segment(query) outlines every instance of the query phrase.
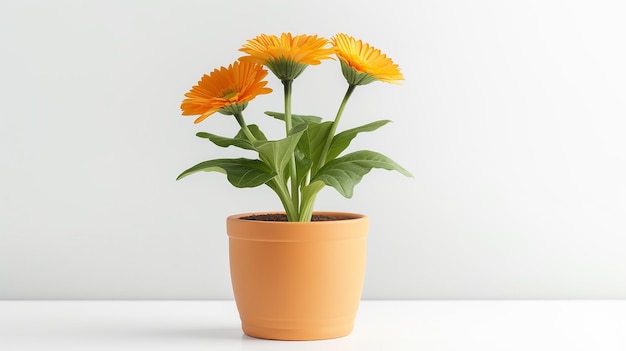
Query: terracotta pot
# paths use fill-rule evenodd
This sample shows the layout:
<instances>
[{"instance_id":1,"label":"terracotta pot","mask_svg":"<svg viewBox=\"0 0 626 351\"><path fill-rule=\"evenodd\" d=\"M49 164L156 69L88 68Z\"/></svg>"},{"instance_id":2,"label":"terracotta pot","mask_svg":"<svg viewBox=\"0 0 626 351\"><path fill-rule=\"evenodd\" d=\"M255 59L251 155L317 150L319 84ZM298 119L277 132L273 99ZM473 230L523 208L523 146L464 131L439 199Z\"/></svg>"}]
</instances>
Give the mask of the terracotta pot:
<instances>
[{"instance_id":1,"label":"terracotta pot","mask_svg":"<svg viewBox=\"0 0 626 351\"><path fill-rule=\"evenodd\" d=\"M245 334L259 338L285 340L311 340L341 337L351 333L359 304L364 280L366 256L366 240L369 222L367 217L359 214L330 212L316 212L316 214L350 217L346 220L311 222L273 222L240 219L251 213L227 217L227 230L229 237L231 278L236 302Z\"/></svg>"}]
</instances>

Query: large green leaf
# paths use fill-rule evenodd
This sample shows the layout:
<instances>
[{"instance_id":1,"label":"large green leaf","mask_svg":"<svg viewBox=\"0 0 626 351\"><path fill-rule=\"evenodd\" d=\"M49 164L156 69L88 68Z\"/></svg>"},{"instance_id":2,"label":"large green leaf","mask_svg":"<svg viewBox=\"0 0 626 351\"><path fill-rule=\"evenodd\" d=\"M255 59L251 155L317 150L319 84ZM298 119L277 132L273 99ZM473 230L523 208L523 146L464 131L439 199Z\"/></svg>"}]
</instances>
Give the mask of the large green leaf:
<instances>
[{"instance_id":1,"label":"large green leaf","mask_svg":"<svg viewBox=\"0 0 626 351\"><path fill-rule=\"evenodd\" d=\"M236 159L218 159L202 162L182 172L176 179L179 180L187 176L201 171L208 172L216 172L225 173L229 182L234 186L239 188L254 187L264 184L273 178L276 174L262 162L258 160L254 160L242 158Z\"/></svg>"},{"instance_id":2,"label":"large green leaf","mask_svg":"<svg viewBox=\"0 0 626 351\"><path fill-rule=\"evenodd\" d=\"M374 131L392 121L389 120L380 120L358 127L343 131L334 136L326 158L326 161L332 160L338 156L348 147L351 142L359 133L364 132L369 132Z\"/></svg>"},{"instance_id":3,"label":"large green leaf","mask_svg":"<svg viewBox=\"0 0 626 351\"><path fill-rule=\"evenodd\" d=\"M274 141L258 141L253 144L259 155L261 160L267 164L274 172L278 173L284 170L291 158L301 136L307 128L307 125L302 124L293 128L290 134L286 138Z\"/></svg>"},{"instance_id":4,"label":"large green leaf","mask_svg":"<svg viewBox=\"0 0 626 351\"><path fill-rule=\"evenodd\" d=\"M298 148L303 154L307 158L311 161L313 171L319 167L321 155L323 150L323 148L333 123L334 122L327 121L319 124L313 123L308 123L308 128L303 134L298 144Z\"/></svg>"},{"instance_id":5,"label":"large green leaf","mask_svg":"<svg viewBox=\"0 0 626 351\"><path fill-rule=\"evenodd\" d=\"M324 119L321 117L310 115L302 115L292 114L291 117L293 126L309 122L314 123L320 123ZM266 111L265 114L280 120L284 121L285 117L284 113L268 111Z\"/></svg>"},{"instance_id":6,"label":"large green leaf","mask_svg":"<svg viewBox=\"0 0 626 351\"><path fill-rule=\"evenodd\" d=\"M216 145L222 147L236 146L243 149L254 150L252 143L248 140L244 132L241 129L234 138L225 137L205 132L200 132L195 135L199 137L208 139ZM249 125L249 129L254 136L259 140L266 140L265 136L257 125Z\"/></svg>"},{"instance_id":7,"label":"large green leaf","mask_svg":"<svg viewBox=\"0 0 626 351\"><path fill-rule=\"evenodd\" d=\"M412 177L411 173L389 158L379 153L371 151L364 150L351 153L333 160L329 162L316 173L315 177L311 180L311 184L317 181L321 181L328 185L333 187L342 195L347 198L352 198L354 187L359 183L364 175L370 172L372 168L378 168L397 171L406 176Z\"/></svg>"}]
</instances>

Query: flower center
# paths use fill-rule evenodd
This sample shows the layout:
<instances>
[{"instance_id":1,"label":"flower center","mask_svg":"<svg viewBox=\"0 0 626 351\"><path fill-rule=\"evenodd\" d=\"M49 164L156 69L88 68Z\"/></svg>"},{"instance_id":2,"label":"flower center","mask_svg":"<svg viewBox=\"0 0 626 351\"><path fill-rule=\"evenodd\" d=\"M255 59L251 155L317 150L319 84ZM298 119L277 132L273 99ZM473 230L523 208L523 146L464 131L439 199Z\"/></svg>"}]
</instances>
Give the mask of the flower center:
<instances>
[{"instance_id":1,"label":"flower center","mask_svg":"<svg viewBox=\"0 0 626 351\"><path fill-rule=\"evenodd\" d=\"M236 90L230 89L221 94L223 99L228 100L230 100L238 95L238 93Z\"/></svg>"}]
</instances>

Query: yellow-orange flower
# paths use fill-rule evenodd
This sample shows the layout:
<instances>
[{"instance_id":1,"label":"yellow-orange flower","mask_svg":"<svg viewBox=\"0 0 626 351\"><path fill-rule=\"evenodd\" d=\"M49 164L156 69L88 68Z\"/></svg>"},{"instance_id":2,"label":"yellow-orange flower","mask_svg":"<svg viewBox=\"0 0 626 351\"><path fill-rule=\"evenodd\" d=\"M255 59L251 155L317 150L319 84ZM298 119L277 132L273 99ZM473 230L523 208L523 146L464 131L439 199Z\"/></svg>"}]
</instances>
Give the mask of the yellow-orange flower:
<instances>
[{"instance_id":1,"label":"yellow-orange flower","mask_svg":"<svg viewBox=\"0 0 626 351\"><path fill-rule=\"evenodd\" d=\"M204 75L198 83L186 95L181 105L182 115L201 115L193 123L199 123L215 112L231 115L242 112L247 103L259 95L271 93L272 89L266 87L267 81L262 81L269 72L261 66L253 63L237 61L227 67L216 69L208 75Z\"/></svg>"},{"instance_id":2,"label":"yellow-orange flower","mask_svg":"<svg viewBox=\"0 0 626 351\"><path fill-rule=\"evenodd\" d=\"M246 42L240 50L248 55L240 58L241 62L251 62L267 66L280 80L291 80L296 78L309 65L317 65L321 63L321 60L330 59L333 53L332 49L327 47L328 43L327 39L313 35L305 35L305 34L293 36L289 33L282 33L280 37L273 35L262 34Z\"/></svg>"},{"instance_id":3,"label":"yellow-orange flower","mask_svg":"<svg viewBox=\"0 0 626 351\"><path fill-rule=\"evenodd\" d=\"M341 33L334 36L331 40L335 53L339 57L342 67L342 71L349 84L356 85L362 85L370 83L377 80L385 82L398 84L404 78L397 65L389 58L379 50L348 35Z\"/></svg>"}]
</instances>

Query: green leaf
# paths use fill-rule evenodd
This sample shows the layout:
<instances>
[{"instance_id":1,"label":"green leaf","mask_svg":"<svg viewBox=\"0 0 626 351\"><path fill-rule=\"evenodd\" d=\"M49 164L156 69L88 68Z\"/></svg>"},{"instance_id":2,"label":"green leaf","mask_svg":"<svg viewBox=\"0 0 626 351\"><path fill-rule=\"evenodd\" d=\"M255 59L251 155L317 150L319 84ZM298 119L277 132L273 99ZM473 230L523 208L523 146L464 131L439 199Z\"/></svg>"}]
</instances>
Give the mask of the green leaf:
<instances>
[{"instance_id":1,"label":"green leaf","mask_svg":"<svg viewBox=\"0 0 626 351\"><path fill-rule=\"evenodd\" d=\"M370 172L372 168L378 168L397 171L406 176L412 177L411 173L389 158L379 153L371 151L364 150L351 153L333 160L329 162L317 172L311 183L317 181L321 181L328 185L333 187L342 195L347 198L351 198L353 195L354 188L361 180L364 175Z\"/></svg>"},{"instance_id":2,"label":"green leaf","mask_svg":"<svg viewBox=\"0 0 626 351\"><path fill-rule=\"evenodd\" d=\"M301 125L295 126L286 138L274 141L258 141L253 144L259 155L261 160L267 164L275 173L282 173L290 160L301 136L308 127L302 123Z\"/></svg>"},{"instance_id":3,"label":"green leaf","mask_svg":"<svg viewBox=\"0 0 626 351\"><path fill-rule=\"evenodd\" d=\"M254 187L264 184L273 178L276 174L261 161L242 158L236 159L218 159L202 162L182 172L176 179L179 180L187 176L201 171L208 172L214 171L226 174L229 182L234 186L239 188Z\"/></svg>"},{"instance_id":4,"label":"green leaf","mask_svg":"<svg viewBox=\"0 0 626 351\"><path fill-rule=\"evenodd\" d=\"M307 175L312 167L312 161L308 158L300 151L296 149L295 156L296 166L297 180L298 184L302 184Z\"/></svg>"},{"instance_id":5,"label":"green leaf","mask_svg":"<svg viewBox=\"0 0 626 351\"><path fill-rule=\"evenodd\" d=\"M359 133L364 132L369 132L374 131L390 122L390 120L380 120L358 127L352 129L346 130L334 136L325 161L330 161L338 156L348 147L351 142Z\"/></svg>"},{"instance_id":6,"label":"green leaf","mask_svg":"<svg viewBox=\"0 0 626 351\"><path fill-rule=\"evenodd\" d=\"M216 145L221 147L225 147L234 146L244 149L253 150L254 148L253 146L247 139L238 137L232 138L225 137L209 133L203 132L199 132L195 136L208 139Z\"/></svg>"},{"instance_id":7,"label":"green leaf","mask_svg":"<svg viewBox=\"0 0 626 351\"><path fill-rule=\"evenodd\" d=\"M267 139L263 132L260 129L257 125L253 124L249 125L248 124L248 128L252 134L257 140L266 141ZM240 130L235 137L236 138L240 138L248 140L245 134L241 128Z\"/></svg>"},{"instance_id":8,"label":"green leaf","mask_svg":"<svg viewBox=\"0 0 626 351\"><path fill-rule=\"evenodd\" d=\"M314 181L303 187L302 188L302 195L303 199L307 198L311 198L315 196L326 185L324 182L317 180L319 181Z\"/></svg>"},{"instance_id":9,"label":"green leaf","mask_svg":"<svg viewBox=\"0 0 626 351\"><path fill-rule=\"evenodd\" d=\"M303 134L298 144L298 148L303 154L307 158L311 161L313 170L317 169L319 167L322 151L327 138L333 123L329 121L318 124L312 123L308 123L308 128Z\"/></svg>"},{"instance_id":10,"label":"green leaf","mask_svg":"<svg viewBox=\"0 0 626 351\"><path fill-rule=\"evenodd\" d=\"M208 139L216 145L221 147L225 147L234 146L244 149L250 150L254 150L252 143L248 140L244 132L240 128L240 130L234 138L230 138L217 135L205 132L200 132L195 135L199 137ZM248 125L249 129L254 136L259 140L266 140L265 136L257 125Z\"/></svg>"},{"instance_id":11,"label":"green leaf","mask_svg":"<svg viewBox=\"0 0 626 351\"><path fill-rule=\"evenodd\" d=\"M291 117L293 126L306 123L308 122L313 123L320 123L324 119L321 117L310 115L300 115L292 114ZM268 111L266 111L265 114L275 118L283 121L285 120L284 113Z\"/></svg>"}]
</instances>

